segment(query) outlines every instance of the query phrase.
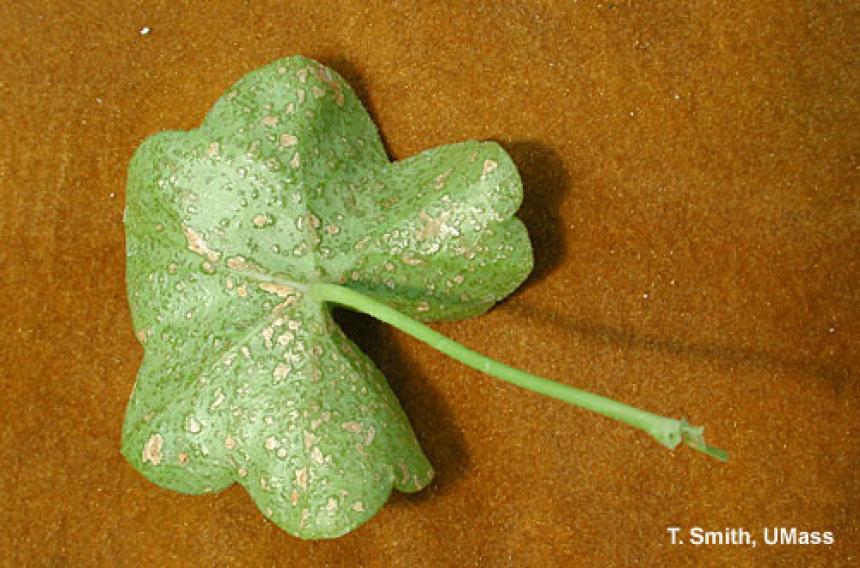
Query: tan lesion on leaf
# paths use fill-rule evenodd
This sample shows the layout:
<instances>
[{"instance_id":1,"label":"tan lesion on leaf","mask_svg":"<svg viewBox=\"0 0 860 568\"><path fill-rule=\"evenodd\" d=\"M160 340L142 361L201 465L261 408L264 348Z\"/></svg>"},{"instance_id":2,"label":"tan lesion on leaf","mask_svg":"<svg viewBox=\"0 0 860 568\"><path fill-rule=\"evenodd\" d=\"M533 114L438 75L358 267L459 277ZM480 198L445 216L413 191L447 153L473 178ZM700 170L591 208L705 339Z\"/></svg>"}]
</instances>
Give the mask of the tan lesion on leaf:
<instances>
[{"instance_id":1,"label":"tan lesion on leaf","mask_svg":"<svg viewBox=\"0 0 860 568\"><path fill-rule=\"evenodd\" d=\"M296 485L304 491L307 490L308 482L308 475L307 468L302 468L295 471L295 481Z\"/></svg>"},{"instance_id":2,"label":"tan lesion on leaf","mask_svg":"<svg viewBox=\"0 0 860 568\"><path fill-rule=\"evenodd\" d=\"M280 346L287 346L294 338L294 334L288 331L286 331L278 337L277 341Z\"/></svg>"},{"instance_id":3,"label":"tan lesion on leaf","mask_svg":"<svg viewBox=\"0 0 860 568\"><path fill-rule=\"evenodd\" d=\"M337 106L342 107L344 103L344 99L343 88L339 81L337 81L328 68L320 64L311 65L311 71L318 80L326 84L332 90L334 99Z\"/></svg>"},{"instance_id":4,"label":"tan lesion on leaf","mask_svg":"<svg viewBox=\"0 0 860 568\"><path fill-rule=\"evenodd\" d=\"M273 376L276 383L281 381L285 379L288 375L290 371L290 367L283 363L279 363L273 371Z\"/></svg>"},{"instance_id":5,"label":"tan lesion on leaf","mask_svg":"<svg viewBox=\"0 0 860 568\"><path fill-rule=\"evenodd\" d=\"M440 190L444 187L447 180L453 171L453 169L448 169L437 176L434 180L434 187L436 190Z\"/></svg>"},{"instance_id":6,"label":"tan lesion on leaf","mask_svg":"<svg viewBox=\"0 0 860 568\"><path fill-rule=\"evenodd\" d=\"M189 227L185 227L184 231L187 241L187 248L193 252L206 258L211 262L217 262L220 257L220 252L212 249L200 234Z\"/></svg>"},{"instance_id":7,"label":"tan lesion on leaf","mask_svg":"<svg viewBox=\"0 0 860 568\"><path fill-rule=\"evenodd\" d=\"M435 219L429 215L422 209L419 213L419 218L422 223L422 227L416 232L416 238L420 241L438 238L444 238L450 235L455 236L459 234L458 230L448 223L451 217L451 211L445 211L439 214Z\"/></svg>"},{"instance_id":8,"label":"tan lesion on leaf","mask_svg":"<svg viewBox=\"0 0 860 568\"><path fill-rule=\"evenodd\" d=\"M150 463L156 467L160 464L162 457L162 451L164 440L160 434L156 433L150 437L144 446L142 454L142 459L143 463Z\"/></svg>"},{"instance_id":9,"label":"tan lesion on leaf","mask_svg":"<svg viewBox=\"0 0 860 568\"><path fill-rule=\"evenodd\" d=\"M264 341L264 345L266 349L271 349L273 344L272 343L272 337L275 330L271 327L267 327L262 330L262 334Z\"/></svg>"},{"instance_id":10,"label":"tan lesion on leaf","mask_svg":"<svg viewBox=\"0 0 860 568\"><path fill-rule=\"evenodd\" d=\"M227 259L226 264L231 269L241 271L248 271L263 274L266 272L262 267L251 262L241 256L236 256Z\"/></svg>"},{"instance_id":11,"label":"tan lesion on leaf","mask_svg":"<svg viewBox=\"0 0 860 568\"><path fill-rule=\"evenodd\" d=\"M216 390L215 397L209 407L210 411L216 410L226 399L226 398L221 388Z\"/></svg>"},{"instance_id":12,"label":"tan lesion on leaf","mask_svg":"<svg viewBox=\"0 0 860 568\"><path fill-rule=\"evenodd\" d=\"M346 422L341 425L343 429L349 432L354 433L359 433L362 429L362 425L357 422Z\"/></svg>"},{"instance_id":13,"label":"tan lesion on leaf","mask_svg":"<svg viewBox=\"0 0 860 568\"><path fill-rule=\"evenodd\" d=\"M195 434L201 432L202 426L198 420L194 416L190 416L186 418L185 425L185 429L189 432Z\"/></svg>"},{"instance_id":14,"label":"tan lesion on leaf","mask_svg":"<svg viewBox=\"0 0 860 568\"><path fill-rule=\"evenodd\" d=\"M294 146L298 143L298 139L296 136L289 133L283 133L280 137L280 145L281 149Z\"/></svg>"},{"instance_id":15,"label":"tan lesion on leaf","mask_svg":"<svg viewBox=\"0 0 860 568\"><path fill-rule=\"evenodd\" d=\"M305 450L308 451L317 442L317 438L315 434L306 430L304 433L304 442Z\"/></svg>"},{"instance_id":16,"label":"tan lesion on leaf","mask_svg":"<svg viewBox=\"0 0 860 568\"><path fill-rule=\"evenodd\" d=\"M270 282L259 283L259 287L264 291L275 295L281 298L296 297L300 297L301 293L291 286L284 284L278 284Z\"/></svg>"}]
</instances>

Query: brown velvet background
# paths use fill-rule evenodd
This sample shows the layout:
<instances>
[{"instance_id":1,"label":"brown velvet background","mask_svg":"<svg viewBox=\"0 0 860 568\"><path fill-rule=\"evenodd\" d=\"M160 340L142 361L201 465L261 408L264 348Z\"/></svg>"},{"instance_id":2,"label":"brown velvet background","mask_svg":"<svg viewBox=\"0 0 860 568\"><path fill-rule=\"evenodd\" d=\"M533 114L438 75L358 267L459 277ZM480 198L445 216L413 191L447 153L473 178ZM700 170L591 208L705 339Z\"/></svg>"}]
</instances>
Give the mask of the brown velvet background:
<instances>
[{"instance_id":1,"label":"brown velvet background","mask_svg":"<svg viewBox=\"0 0 860 568\"><path fill-rule=\"evenodd\" d=\"M2 265L0 439L0 558L5 565L217 565L520 566L654 564L815 565L857 563L858 549L858 265L858 12L847 3L591 2L384 3L315 1L279 4L137 3L93 2L4 2L0 12L0 261ZM118 453L120 426L142 352L133 336L125 298L122 212L127 161L142 139L159 130L195 127L218 96L245 72L295 52L316 58L342 72L369 107L395 159L432 147L469 138L497 140L509 151L524 177L525 201L521 214L534 239L536 272L512 297L483 318L433 327L514 366L707 426L708 440L732 452L725 466L687 449L669 453L644 435L591 414L526 393L469 370L386 326L350 314L339 319L386 373L439 475L429 489L412 497L396 494L371 522L337 541L303 543L266 522L238 486L216 496L189 497L160 490L131 469ZM671 546L665 528L670 525L750 529L759 539L759 548ZM832 547L764 547L759 531L767 525L835 532Z\"/></svg>"}]
</instances>

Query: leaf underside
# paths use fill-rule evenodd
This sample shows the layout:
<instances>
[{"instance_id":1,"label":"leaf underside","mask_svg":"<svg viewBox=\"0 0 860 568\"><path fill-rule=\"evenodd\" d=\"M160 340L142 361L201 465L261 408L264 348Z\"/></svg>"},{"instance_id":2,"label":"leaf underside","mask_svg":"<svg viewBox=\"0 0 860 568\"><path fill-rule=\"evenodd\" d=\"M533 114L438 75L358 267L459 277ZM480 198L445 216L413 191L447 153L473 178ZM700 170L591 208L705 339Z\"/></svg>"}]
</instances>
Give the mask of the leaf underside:
<instances>
[{"instance_id":1,"label":"leaf underside","mask_svg":"<svg viewBox=\"0 0 860 568\"><path fill-rule=\"evenodd\" d=\"M514 215L521 202L521 183L513 162L496 143L467 142L440 147L393 164L387 159L376 128L350 87L334 72L307 58L293 57L274 62L243 77L214 105L200 128L186 132L163 132L146 139L132 158L128 178L126 217L128 294L135 331L145 351L123 427L122 453L141 473L158 485L185 493L215 492L241 482L263 513L284 530L303 538L328 538L342 535L367 520L384 504L392 487L409 492L423 488L434 474L384 376L332 320L329 306L309 299L302 289L315 281L343 284L423 321L461 319L481 314L516 288L533 268L528 232Z\"/></svg>"}]
</instances>

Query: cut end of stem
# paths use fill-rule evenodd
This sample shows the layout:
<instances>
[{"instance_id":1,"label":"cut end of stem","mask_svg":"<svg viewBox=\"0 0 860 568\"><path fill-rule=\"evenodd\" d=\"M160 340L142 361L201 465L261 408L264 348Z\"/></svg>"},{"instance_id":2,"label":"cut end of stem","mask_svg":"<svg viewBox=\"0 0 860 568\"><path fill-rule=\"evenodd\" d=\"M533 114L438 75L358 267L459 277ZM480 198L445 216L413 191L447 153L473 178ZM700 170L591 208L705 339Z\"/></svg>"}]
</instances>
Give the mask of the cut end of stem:
<instances>
[{"instance_id":1,"label":"cut end of stem","mask_svg":"<svg viewBox=\"0 0 860 568\"><path fill-rule=\"evenodd\" d=\"M665 418L657 429L648 432L660 443L670 449L674 449L682 442L688 446L705 454L724 462L728 460L728 452L707 444L704 439L704 427L693 426L684 419L678 420Z\"/></svg>"}]
</instances>

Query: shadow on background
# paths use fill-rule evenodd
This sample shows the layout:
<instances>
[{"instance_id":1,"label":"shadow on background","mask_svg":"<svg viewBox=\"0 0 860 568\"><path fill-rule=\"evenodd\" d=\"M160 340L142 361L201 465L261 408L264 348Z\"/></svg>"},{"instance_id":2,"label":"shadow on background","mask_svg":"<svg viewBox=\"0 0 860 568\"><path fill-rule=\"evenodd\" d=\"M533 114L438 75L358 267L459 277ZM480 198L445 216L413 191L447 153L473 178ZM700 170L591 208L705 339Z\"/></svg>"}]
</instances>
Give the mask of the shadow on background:
<instances>
[{"instance_id":1,"label":"shadow on background","mask_svg":"<svg viewBox=\"0 0 860 568\"><path fill-rule=\"evenodd\" d=\"M523 184L523 203L517 215L527 227L532 244L535 263L534 270L524 284L526 288L539 283L550 274L564 260L566 249L566 241L563 221L560 215L560 208L564 197L569 189L569 177L561 157L554 149L537 141L517 141L503 146L510 155L519 171Z\"/></svg>"},{"instance_id":2,"label":"shadow on background","mask_svg":"<svg viewBox=\"0 0 860 568\"><path fill-rule=\"evenodd\" d=\"M407 500L422 500L430 496L429 488L434 493L444 493L468 469L469 461L463 436L453 417L450 407L429 379L419 371L416 363L396 342L386 341L387 325L368 316L342 309L335 309L333 315L348 337L356 343L371 359L383 373L406 413L419 442L435 471L434 479L428 488L413 494L403 494ZM398 491L392 491L392 498L395 503L400 498Z\"/></svg>"},{"instance_id":3,"label":"shadow on background","mask_svg":"<svg viewBox=\"0 0 860 568\"><path fill-rule=\"evenodd\" d=\"M667 338L661 338L638 333L630 329L613 327L599 323L585 321L559 314L551 314L544 310L520 300L506 304L506 309L519 316L546 326L551 326L565 333L572 333L591 338L603 343L615 345L627 350L642 349L684 357L714 360L741 367L752 367L757 369L799 373L830 382L838 392L848 387L852 380L848 369L812 358L795 357L764 351L740 347L691 343Z\"/></svg>"}]
</instances>

